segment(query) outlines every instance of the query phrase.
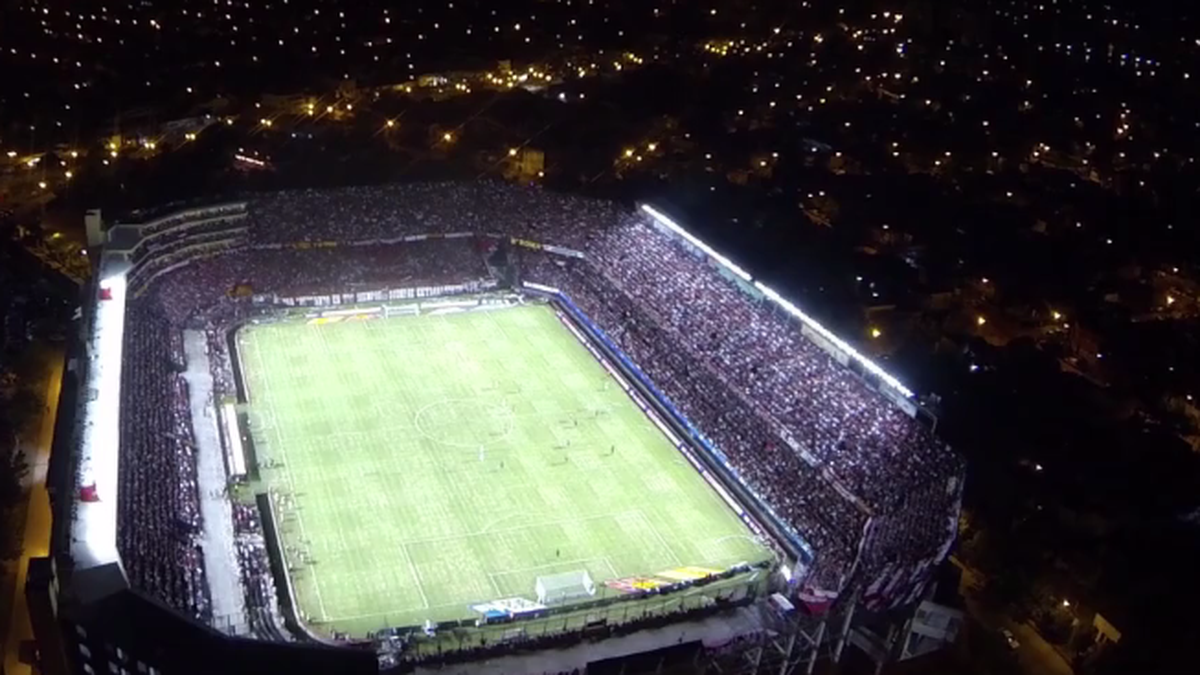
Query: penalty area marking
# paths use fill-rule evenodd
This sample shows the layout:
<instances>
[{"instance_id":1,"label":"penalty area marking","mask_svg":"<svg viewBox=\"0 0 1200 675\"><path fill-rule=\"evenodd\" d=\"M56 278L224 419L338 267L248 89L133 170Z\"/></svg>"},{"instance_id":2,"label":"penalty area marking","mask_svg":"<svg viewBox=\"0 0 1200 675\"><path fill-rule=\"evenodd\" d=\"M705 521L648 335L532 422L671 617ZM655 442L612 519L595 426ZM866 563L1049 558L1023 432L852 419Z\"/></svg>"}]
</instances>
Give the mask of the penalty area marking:
<instances>
[{"instance_id":1,"label":"penalty area marking","mask_svg":"<svg viewBox=\"0 0 1200 675\"><path fill-rule=\"evenodd\" d=\"M587 567L587 563L596 562L603 563L608 569L612 579L617 579L618 575L608 556L601 557L583 558L578 559L558 561L541 565L491 572L487 573L498 593L498 597L503 594L495 580L496 577L532 572L532 571L564 566L571 567Z\"/></svg>"}]
</instances>

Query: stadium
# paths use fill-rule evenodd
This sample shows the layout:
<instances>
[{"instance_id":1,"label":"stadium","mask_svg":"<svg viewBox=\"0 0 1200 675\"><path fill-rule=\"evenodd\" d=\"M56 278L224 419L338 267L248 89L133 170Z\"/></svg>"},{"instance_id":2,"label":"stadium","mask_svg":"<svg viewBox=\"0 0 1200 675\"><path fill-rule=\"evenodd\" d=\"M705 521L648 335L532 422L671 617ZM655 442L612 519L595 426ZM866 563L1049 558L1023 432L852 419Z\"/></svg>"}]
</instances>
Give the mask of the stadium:
<instances>
[{"instance_id":1,"label":"stadium","mask_svg":"<svg viewBox=\"0 0 1200 675\"><path fill-rule=\"evenodd\" d=\"M50 555L31 564L27 594L43 662L51 672L395 672L460 663L501 672L571 672L608 658L692 645L690 667L718 669L746 649L761 650L754 667L812 668L822 658L837 659L854 626L902 611L921 600L956 536L965 465L933 432L937 421L912 391L768 286L648 203L633 207L506 184L482 182L402 185L272 193L217 203L169 206L106 223L98 211L87 214L88 239L99 253L64 386L48 482L56 519Z\"/></svg>"}]
</instances>

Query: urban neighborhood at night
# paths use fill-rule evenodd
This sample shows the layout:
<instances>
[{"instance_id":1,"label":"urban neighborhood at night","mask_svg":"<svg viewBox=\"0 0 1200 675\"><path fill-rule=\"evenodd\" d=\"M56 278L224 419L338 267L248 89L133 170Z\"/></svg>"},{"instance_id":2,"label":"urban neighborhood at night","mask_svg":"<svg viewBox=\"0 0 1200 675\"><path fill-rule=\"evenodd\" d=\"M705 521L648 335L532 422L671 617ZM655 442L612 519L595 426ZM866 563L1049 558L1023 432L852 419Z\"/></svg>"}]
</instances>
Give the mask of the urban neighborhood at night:
<instances>
[{"instance_id":1,"label":"urban neighborhood at night","mask_svg":"<svg viewBox=\"0 0 1200 675\"><path fill-rule=\"evenodd\" d=\"M1181 675L1199 670L1200 524L1200 18L1194 6L1114 0L409 0L142 0L126 3L7 0L0 12L0 675L402 674Z\"/></svg>"}]
</instances>

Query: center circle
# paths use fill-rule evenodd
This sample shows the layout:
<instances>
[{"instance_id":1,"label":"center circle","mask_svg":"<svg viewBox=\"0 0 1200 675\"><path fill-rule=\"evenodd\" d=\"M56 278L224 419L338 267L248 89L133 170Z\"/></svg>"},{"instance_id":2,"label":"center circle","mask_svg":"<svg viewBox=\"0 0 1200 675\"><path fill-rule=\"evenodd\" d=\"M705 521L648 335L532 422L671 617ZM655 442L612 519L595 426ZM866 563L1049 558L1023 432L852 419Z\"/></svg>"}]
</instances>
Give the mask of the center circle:
<instances>
[{"instance_id":1,"label":"center circle","mask_svg":"<svg viewBox=\"0 0 1200 675\"><path fill-rule=\"evenodd\" d=\"M451 399L426 405L417 412L415 421L418 431L427 438L435 442L452 447L475 449L502 441L512 432L514 423L513 414L507 406L480 399Z\"/></svg>"}]
</instances>

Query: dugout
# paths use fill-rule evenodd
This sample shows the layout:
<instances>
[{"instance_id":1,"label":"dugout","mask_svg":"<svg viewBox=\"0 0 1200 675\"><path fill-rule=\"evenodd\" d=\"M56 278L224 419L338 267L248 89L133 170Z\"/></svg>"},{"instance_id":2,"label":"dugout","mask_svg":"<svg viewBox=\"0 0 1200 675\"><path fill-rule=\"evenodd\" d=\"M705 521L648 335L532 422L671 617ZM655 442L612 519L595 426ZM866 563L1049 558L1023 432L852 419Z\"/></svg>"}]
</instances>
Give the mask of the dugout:
<instances>
[{"instance_id":1,"label":"dugout","mask_svg":"<svg viewBox=\"0 0 1200 675\"><path fill-rule=\"evenodd\" d=\"M535 586L535 591L538 602L547 605L558 604L589 597L595 594L595 584L587 571L575 571L564 573L538 577Z\"/></svg>"}]
</instances>

